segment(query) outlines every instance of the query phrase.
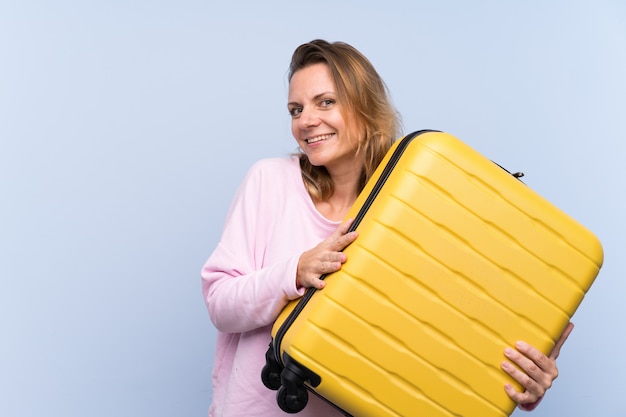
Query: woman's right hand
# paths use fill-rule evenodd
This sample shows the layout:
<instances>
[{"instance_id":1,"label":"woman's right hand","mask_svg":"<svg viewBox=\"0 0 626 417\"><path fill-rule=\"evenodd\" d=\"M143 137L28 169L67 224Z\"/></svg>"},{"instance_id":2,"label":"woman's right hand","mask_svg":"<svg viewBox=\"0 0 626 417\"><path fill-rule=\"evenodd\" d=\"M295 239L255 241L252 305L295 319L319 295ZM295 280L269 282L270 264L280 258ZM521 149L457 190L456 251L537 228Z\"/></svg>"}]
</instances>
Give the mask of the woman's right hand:
<instances>
[{"instance_id":1,"label":"woman's right hand","mask_svg":"<svg viewBox=\"0 0 626 417\"><path fill-rule=\"evenodd\" d=\"M349 219L340 225L334 233L328 238L310 250L303 252L299 259L297 268L296 283L298 287L322 289L325 285L324 280L319 279L322 276L339 270L348 257L341 251L356 239L358 235L356 231L348 232L348 231L354 219Z\"/></svg>"}]
</instances>

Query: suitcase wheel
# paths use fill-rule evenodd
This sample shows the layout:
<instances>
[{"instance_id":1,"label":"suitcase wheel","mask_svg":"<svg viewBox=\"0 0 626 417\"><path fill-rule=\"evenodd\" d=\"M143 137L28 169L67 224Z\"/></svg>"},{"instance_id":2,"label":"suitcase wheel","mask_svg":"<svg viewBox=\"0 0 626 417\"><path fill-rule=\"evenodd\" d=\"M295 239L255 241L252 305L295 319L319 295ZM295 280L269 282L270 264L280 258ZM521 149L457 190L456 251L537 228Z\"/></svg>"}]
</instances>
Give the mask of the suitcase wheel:
<instances>
[{"instance_id":1,"label":"suitcase wheel","mask_svg":"<svg viewBox=\"0 0 626 417\"><path fill-rule=\"evenodd\" d=\"M263 384L268 388L272 390L276 390L280 388L281 384L280 374L281 370L280 366L279 366L274 363L266 363L262 370L261 376Z\"/></svg>"},{"instance_id":2,"label":"suitcase wheel","mask_svg":"<svg viewBox=\"0 0 626 417\"><path fill-rule=\"evenodd\" d=\"M277 396L277 402L280 408L284 411L288 413L297 413L303 410L307 403L308 399L308 394L306 388L303 386L298 387L295 393L289 393L287 389L283 385L278 389Z\"/></svg>"},{"instance_id":3,"label":"suitcase wheel","mask_svg":"<svg viewBox=\"0 0 626 417\"><path fill-rule=\"evenodd\" d=\"M267 351L265 356L266 360L266 363L262 370L261 377L263 384L268 388L272 390L277 390L281 385L281 376L282 366L276 359L272 343L271 342Z\"/></svg>"}]
</instances>

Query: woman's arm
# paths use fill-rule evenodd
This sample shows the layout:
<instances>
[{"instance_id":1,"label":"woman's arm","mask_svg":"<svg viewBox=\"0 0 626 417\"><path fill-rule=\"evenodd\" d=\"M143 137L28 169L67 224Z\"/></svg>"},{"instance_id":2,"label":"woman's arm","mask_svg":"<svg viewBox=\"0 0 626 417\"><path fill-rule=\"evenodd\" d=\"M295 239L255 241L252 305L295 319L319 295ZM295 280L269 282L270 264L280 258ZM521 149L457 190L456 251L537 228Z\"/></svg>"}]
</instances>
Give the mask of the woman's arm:
<instances>
[{"instance_id":1,"label":"woman's arm","mask_svg":"<svg viewBox=\"0 0 626 417\"><path fill-rule=\"evenodd\" d=\"M240 333L272 324L282 309L289 301L302 295L303 291L296 288L295 279L295 273L297 266L297 256L293 256L282 262L257 270L250 270L240 254L232 254L221 242L202 270L202 287L205 300L212 322L219 331L230 333Z\"/></svg>"},{"instance_id":2,"label":"woman's arm","mask_svg":"<svg viewBox=\"0 0 626 417\"><path fill-rule=\"evenodd\" d=\"M276 229L281 226L277 211L281 203L281 196L276 190L272 170L263 168L264 164L255 164L249 171L237 191L230 206L219 243L201 270L203 295L212 321L219 331L230 333L238 333L251 330L271 324L288 301L302 295L303 290L297 288L295 280L299 253L295 252L289 253L288 245L275 246L285 238L276 238ZM280 257L267 261L267 252L271 250L281 253Z\"/></svg>"}]
</instances>

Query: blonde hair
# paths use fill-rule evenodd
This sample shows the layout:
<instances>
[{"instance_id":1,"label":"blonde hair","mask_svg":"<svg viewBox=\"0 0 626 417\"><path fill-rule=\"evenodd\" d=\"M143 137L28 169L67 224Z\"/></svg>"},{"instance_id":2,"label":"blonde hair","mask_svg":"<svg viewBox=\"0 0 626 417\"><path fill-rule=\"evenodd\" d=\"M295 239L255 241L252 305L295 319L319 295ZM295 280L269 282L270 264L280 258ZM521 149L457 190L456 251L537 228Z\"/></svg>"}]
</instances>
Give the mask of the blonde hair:
<instances>
[{"instance_id":1,"label":"blonde hair","mask_svg":"<svg viewBox=\"0 0 626 417\"><path fill-rule=\"evenodd\" d=\"M357 153L362 152L364 162L361 176L356 193L360 192L398 136L400 129L400 119L390 101L387 87L369 60L355 48L343 42L329 42L318 39L301 45L294 51L289 69L289 82L296 71L313 64L324 63L329 67L336 89L338 102L340 103L344 119L350 123L357 123L363 135L358 141ZM314 200L326 200L334 194L334 185L327 170L322 166L313 166L304 153L300 152L299 157L303 180L308 191Z\"/></svg>"}]
</instances>

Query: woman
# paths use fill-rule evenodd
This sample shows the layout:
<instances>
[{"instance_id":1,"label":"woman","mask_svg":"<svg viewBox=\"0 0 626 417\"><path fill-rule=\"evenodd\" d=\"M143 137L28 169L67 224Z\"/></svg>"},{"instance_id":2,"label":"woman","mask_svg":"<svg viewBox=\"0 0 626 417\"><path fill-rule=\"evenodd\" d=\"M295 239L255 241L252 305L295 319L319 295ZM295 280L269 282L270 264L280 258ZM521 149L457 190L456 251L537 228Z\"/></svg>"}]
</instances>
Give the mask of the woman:
<instances>
[{"instance_id":1,"label":"woman","mask_svg":"<svg viewBox=\"0 0 626 417\"><path fill-rule=\"evenodd\" d=\"M228 214L220 242L202 269L203 293L211 319L218 331L213 376L213 396L209 417L263 416L268 417L285 415L276 404L275 393L264 386L260 377L273 323L281 310L288 302L301 296L307 287L324 288L324 282L319 276L339 270L346 259L343 249L357 238L357 232L348 232L351 220L341 222L362 188L399 134L399 120L389 100L386 87L370 62L359 52L345 43L316 40L298 47L292 57L289 75L288 110L292 119L292 133L301 151L294 157L261 160L252 166L235 196ZM570 325L550 357L523 343L504 352L510 362L503 362L503 369L521 383L526 391L520 392L507 385L504 390L523 409L533 409L557 375L555 361L559 349L571 330ZM301 416L337 416L342 415L315 396L311 396Z\"/></svg>"}]
</instances>

